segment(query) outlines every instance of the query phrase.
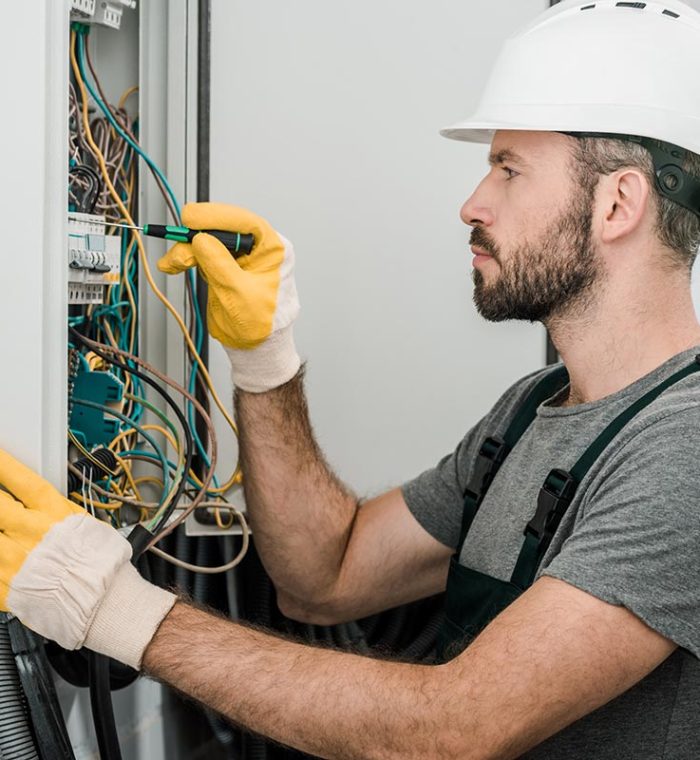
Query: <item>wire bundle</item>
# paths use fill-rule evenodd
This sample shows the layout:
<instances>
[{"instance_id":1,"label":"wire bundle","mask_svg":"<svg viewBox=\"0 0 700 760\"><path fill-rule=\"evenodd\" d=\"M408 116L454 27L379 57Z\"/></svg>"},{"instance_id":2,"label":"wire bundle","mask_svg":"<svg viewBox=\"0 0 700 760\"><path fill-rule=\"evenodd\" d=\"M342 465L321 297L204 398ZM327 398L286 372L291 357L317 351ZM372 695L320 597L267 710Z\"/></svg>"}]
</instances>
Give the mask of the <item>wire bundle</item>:
<instances>
[{"instance_id":1,"label":"wire bundle","mask_svg":"<svg viewBox=\"0 0 700 760\"><path fill-rule=\"evenodd\" d=\"M104 473L104 468L68 466L81 484L70 496L98 516L106 516L117 526L141 524L154 534L148 548L163 558L197 573L224 572L240 562L248 547L248 530L243 516L224 496L241 479L238 465L223 485L216 480L216 437L206 402L210 396L236 435L236 424L216 393L206 367L200 357L205 332L196 296L194 272L187 273L188 325L155 284L147 261L143 238L137 230L123 230L121 281L108 288L104 304L73 308L69 318L71 347L78 371L95 372L111 371L124 385L122 408L72 396L71 405L99 411L118 422L118 433L106 446L118 463L101 486L91 481L94 472ZM129 117L125 105L137 88L126 90L115 107L108 103L92 63L87 43L88 27L73 24L70 46L72 80L70 90L70 197L75 209L104 214L108 230L111 222L135 224L138 157L149 167L176 224L180 221L179 206L167 179L138 143L138 121ZM214 569L193 565L170 556L154 546L197 508L212 509L218 526L225 529L238 520L243 530L242 551L230 562ZM138 332L140 277L175 320L187 346L188 368L185 388L139 357ZM84 461L97 458L70 429L68 440ZM197 416L202 422L208 438L202 442L195 423ZM172 412L169 416L154 402L153 393ZM174 513L185 495L190 500L186 508ZM184 399L184 414L173 394ZM194 391L198 388L205 392L200 401Z\"/></svg>"}]
</instances>

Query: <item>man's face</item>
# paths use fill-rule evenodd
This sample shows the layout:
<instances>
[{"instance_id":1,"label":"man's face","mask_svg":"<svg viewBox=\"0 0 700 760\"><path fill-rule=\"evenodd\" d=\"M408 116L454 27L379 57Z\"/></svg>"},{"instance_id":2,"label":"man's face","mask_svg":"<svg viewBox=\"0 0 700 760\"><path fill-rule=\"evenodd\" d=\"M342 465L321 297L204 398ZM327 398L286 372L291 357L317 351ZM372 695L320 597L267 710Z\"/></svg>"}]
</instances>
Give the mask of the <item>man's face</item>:
<instances>
[{"instance_id":1,"label":"man's face","mask_svg":"<svg viewBox=\"0 0 700 760\"><path fill-rule=\"evenodd\" d=\"M480 314L489 321L515 319L545 322L588 304L591 298L591 287L599 278L602 267L592 244L591 223L593 191L576 185L566 137L556 133L540 132L498 131L494 137L489 160L491 170L461 209L461 219L473 228L470 241L475 256L473 275L475 304Z\"/></svg>"}]
</instances>

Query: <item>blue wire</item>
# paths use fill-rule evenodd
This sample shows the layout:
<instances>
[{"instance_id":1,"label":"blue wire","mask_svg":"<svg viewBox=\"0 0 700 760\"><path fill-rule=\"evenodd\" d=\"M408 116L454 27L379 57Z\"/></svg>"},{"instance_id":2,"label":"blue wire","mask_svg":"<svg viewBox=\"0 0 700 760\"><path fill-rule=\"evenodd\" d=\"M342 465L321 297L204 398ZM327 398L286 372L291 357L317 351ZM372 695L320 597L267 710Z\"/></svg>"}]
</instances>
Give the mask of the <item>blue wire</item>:
<instances>
[{"instance_id":1,"label":"blue wire","mask_svg":"<svg viewBox=\"0 0 700 760\"><path fill-rule=\"evenodd\" d=\"M187 403L187 412L188 420L193 436L198 453L207 467L210 467L210 461L205 448L197 432L194 417L194 408L191 402ZM203 334L201 318L198 301L195 296L193 300L195 314L195 345L198 353L200 353L203 340ZM188 386L188 391L194 395L196 376L198 368L196 363L193 363L192 371L190 375ZM195 293L194 273L190 269L187 275L192 277L191 282L192 292ZM213 481L216 488L220 487L218 480L215 475Z\"/></svg>"}]
</instances>

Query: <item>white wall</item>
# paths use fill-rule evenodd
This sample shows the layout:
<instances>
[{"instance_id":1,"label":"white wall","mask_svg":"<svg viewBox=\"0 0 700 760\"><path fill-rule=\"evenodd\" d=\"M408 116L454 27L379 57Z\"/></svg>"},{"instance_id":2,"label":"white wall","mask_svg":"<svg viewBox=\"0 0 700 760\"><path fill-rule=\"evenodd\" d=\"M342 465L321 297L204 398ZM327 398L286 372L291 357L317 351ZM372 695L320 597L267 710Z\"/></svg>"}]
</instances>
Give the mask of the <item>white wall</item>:
<instances>
[{"instance_id":1,"label":"white wall","mask_svg":"<svg viewBox=\"0 0 700 760\"><path fill-rule=\"evenodd\" d=\"M469 114L503 38L549 6L546 0L474 0L458 3L448 0L360 0L352 3L321 0L212 0L212 199L248 206L266 217L295 244L302 311L297 331L299 347L309 363L308 388L313 418L321 444L340 474L362 492L375 491L400 482L432 464L451 448L513 380L544 363L544 333L541 327L517 324L489 325L478 317L471 302L469 231L458 219L458 208L485 172L487 148L443 140L437 129ZM228 370L216 344L212 359L220 385L227 380ZM232 441L222 433L224 451L232 452Z\"/></svg>"}]
</instances>

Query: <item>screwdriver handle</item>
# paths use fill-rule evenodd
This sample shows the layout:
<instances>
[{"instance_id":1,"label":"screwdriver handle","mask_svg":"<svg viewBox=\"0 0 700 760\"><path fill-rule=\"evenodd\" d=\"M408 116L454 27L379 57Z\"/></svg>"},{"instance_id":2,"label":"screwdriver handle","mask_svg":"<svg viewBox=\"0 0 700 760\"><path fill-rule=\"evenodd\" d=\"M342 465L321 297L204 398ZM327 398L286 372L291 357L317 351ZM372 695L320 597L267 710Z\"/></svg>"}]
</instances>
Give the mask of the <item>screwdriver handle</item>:
<instances>
[{"instance_id":1,"label":"screwdriver handle","mask_svg":"<svg viewBox=\"0 0 700 760\"><path fill-rule=\"evenodd\" d=\"M145 224L143 230L145 235L180 242L191 243L195 235L201 231L216 237L232 254L236 258L250 253L255 243L254 235L249 234L219 230L206 229L202 230L193 229L182 226L151 224Z\"/></svg>"}]
</instances>

